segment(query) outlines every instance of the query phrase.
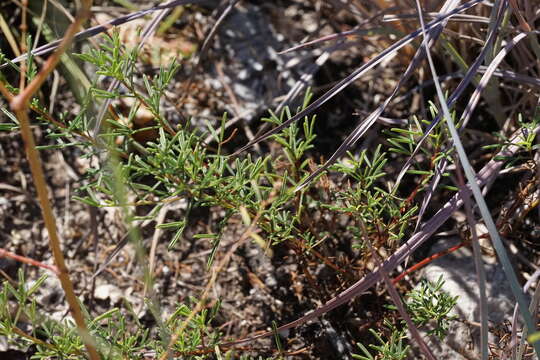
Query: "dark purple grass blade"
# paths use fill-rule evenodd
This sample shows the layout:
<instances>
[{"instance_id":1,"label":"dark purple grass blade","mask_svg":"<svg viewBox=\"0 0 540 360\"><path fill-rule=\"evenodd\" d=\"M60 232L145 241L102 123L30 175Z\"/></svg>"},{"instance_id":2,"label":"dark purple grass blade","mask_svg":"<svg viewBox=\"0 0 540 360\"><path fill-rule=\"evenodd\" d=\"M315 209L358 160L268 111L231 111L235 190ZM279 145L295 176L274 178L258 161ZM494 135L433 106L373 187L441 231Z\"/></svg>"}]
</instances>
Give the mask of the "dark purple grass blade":
<instances>
[{"instance_id":1,"label":"dark purple grass blade","mask_svg":"<svg viewBox=\"0 0 540 360\"><path fill-rule=\"evenodd\" d=\"M309 114L335 96L345 88L355 81L383 60L395 52L411 42L415 38L421 34L421 28L404 37L386 49L342 80L331 89L305 109L280 125L253 139L240 149L235 152L232 156L236 156L257 143L267 139L298 120ZM464 11L484 1L485 0L472 0L466 3L428 23L425 28L429 31L438 26L444 21L454 14Z\"/></svg>"},{"instance_id":2,"label":"dark purple grass blade","mask_svg":"<svg viewBox=\"0 0 540 360\"><path fill-rule=\"evenodd\" d=\"M538 30L530 33L521 33L516 36L495 56L490 64L485 71L470 99L469 102L460 119L461 126L460 131L465 128L471 116L479 101L481 92L484 90L488 83L496 68L513 47L520 41L522 40L530 34L540 33ZM438 167L440 169L430 183L430 185L422 202L418 217L417 224L418 225L424 213L431 198L433 192L437 186L446 167L448 160L443 158ZM413 158L410 156L409 160ZM452 146L452 142L451 144L448 146Z\"/></svg>"},{"instance_id":3,"label":"dark purple grass blade","mask_svg":"<svg viewBox=\"0 0 540 360\"><path fill-rule=\"evenodd\" d=\"M382 266L382 261L377 253L374 249L368 237L364 222L360 218L359 220L365 241L366 246L367 245L378 268L382 269L378 273L385 284L388 292L392 300L401 316L405 321L410 332L419 346L421 351L428 359L435 360L435 357L422 338L418 329L410 317L397 291L395 286Z\"/></svg>"},{"instance_id":4,"label":"dark purple grass blade","mask_svg":"<svg viewBox=\"0 0 540 360\"><path fill-rule=\"evenodd\" d=\"M495 76L514 81L519 83L531 85L535 87L540 87L540 78L531 77L529 76L513 72L514 71L496 69L493 74ZM486 67L482 66L478 71L482 73L486 71Z\"/></svg>"},{"instance_id":5,"label":"dark purple grass blade","mask_svg":"<svg viewBox=\"0 0 540 360\"><path fill-rule=\"evenodd\" d=\"M521 74L508 70L495 69L492 75L500 78L518 83L522 85L529 85L540 89L540 78L537 78ZM406 100L412 96L413 94L426 87L433 86L434 82L431 78L413 87L408 91L406 93L395 98L393 103L396 104ZM454 79L462 78L466 75L460 71L455 72L439 76L439 81L443 82ZM487 71L487 67L483 65L478 68L478 73L483 74Z\"/></svg>"},{"instance_id":6,"label":"dark purple grass blade","mask_svg":"<svg viewBox=\"0 0 540 360\"><path fill-rule=\"evenodd\" d=\"M540 34L540 31L536 30L528 33L521 33L510 40L507 44L493 59L487 68L475 90L471 97L467 106L462 114L460 121L462 128L465 127L478 103L482 92L485 88L497 67L504 58L517 43L532 34L536 35Z\"/></svg>"},{"instance_id":7,"label":"dark purple grass blade","mask_svg":"<svg viewBox=\"0 0 540 360\"><path fill-rule=\"evenodd\" d=\"M359 125L352 132L339 147L330 158L326 161L324 165L320 167L308 176L295 190L301 189L318 176L352 147L367 131L371 127L384 111L388 105L393 99L401 87L406 82L423 59L425 54L425 50L420 48L415 54L404 73L400 78L398 83L388 98ZM430 44L434 44L448 20L445 20L432 29L428 36ZM446 12L450 11L457 6L458 1L447 1L442 8L440 12Z\"/></svg>"},{"instance_id":8,"label":"dark purple grass blade","mask_svg":"<svg viewBox=\"0 0 540 360\"><path fill-rule=\"evenodd\" d=\"M366 29L361 28L363 25L372 23L374 19L384 14L398 9L398 7L389 7L380 10L373 15L369 18L364 20L352 29L350 30L332 34L315 39L292 47L277 53L279 55L285 54L291 52L310 46L337 39L342 39L348 36L357 35L361 36L379 32L382 29L378 28Z\"/></svg>"},{"instance_id":9,"label":"dark purple grass blade","mask_svg":"<svg viewBox=\"0 0 540 360\"><path fill-rule=\"evenodd\" d=\"M277 53L279 55L286 54L309 46L318 44L320 43L337 39L342 39L354 35L368 35L373 32L380 29L359 29L357 25L356 27L350 30L329 35L300 44L287 49Z\"/></svg>"},{"instance_id":10,"label":"dark purple grass blade","mask_svg":"<svg viewBox=\"0 0 540 360\"><path fill-rule=\"evenodd\" d=\"M196 58L194 67L189 76L183 87L184 90L177 103L183 103L185 99L188 95L195 76L197 73L202 62L202 60L205 56L208 50L211 41L217 33L218 29L225 19L233 9L239 0L228 0L228 3L206 36L204 40L198 55ZM220 9L224 6L220 5Z\"/></svg>"},{"instance_id":11,"label":"dark purple grass blade","mask_svg":"<svg viewBox=\"0 0 540 360\"><path fill-rule=\"evenodd\" d=\"M488 53L496 37L496 30L502 19L507 6L506 1L500 1L496 14L495 25L489 34L485 45L471 67L470 67L465 76L448 99L446 103L450 109L473 79ZM416 228L421 221L433 194L436 189L447 164L447 160L443 159L438 167L438 171L432 180L424 197L418 214ZM434 128L443 117L440 113L430 124L419 141L413 152L404 165L397 177L395 188L399 186L401 180L411 165L415 156L418 152L426 139Z\"/></svg>"},{"instance_id":12,"label":"dark purple grass blade","mask_svg":"<svg viewBox=\"0 0 540 360\"><path fill-rule=\"evenodd\" d=\"M414 231L416 231L420 224L427 207L430 202L434 192L438 185L446 169L448 162L446 159L442 159L440 163L435 166L435 172L434 176L430 182L427 189L422 201L418 214L416 223Z\"/></svg>"},{"instance_id":13,"label":"dark purple grass blade","mask_svg":"<svg viewBox=\"0 0 540 360\"><path fill-rule=\"evenodd\" d=\"M105 270L110 263L128 243L133 230L131 230L126 233L118 243L113 250L107 257L103 263L99 265L99 267L94 272L91 278L91 281L94 281L95 278Z\"/></svg>"},{"instance_id":14,"label":"dark purple grass blade","mask_svg":"<svg viewBox=\"0 0 540 360\"><path fill-rule=\"evenodd\" d=\"M325 50L324 49L322 54L316 59L314 63L310 65L306 71L289 91L284 98L279 104L275 111L276 114L279 114L285 106L286 106L294 99L308 86L317 70L327 61L332 53L342 47L343 41L341 41Z\"/></svg>"},{"instance_id":15,"label":"dark purple grass blade","mask_svg":"<svg viewBox=\"0 0 540 360\"><path fill-rule=\"evenodd\" d=\"M83 40L107 31L113 26L117 26L135 20L153 12L166 9L170 9L179 6L190 4L196 4L205 3L205 0L175 0L168 3L156 6L152 8L135 12L109 21L104 24L98 25L79 32L74 36L73 40L74 42ZM60 39L37 48L31 51L32 54L36 56L47 54L55 50L62 40ZM17 63L27 58L28 54L24 54L10 61L13 63ZM8 65L8 63L0 64L0 69Z\"/></svg>"},{"instance_id":16,"label":"dark purple grass blade","mask_svg":"<svg viewBox=\"0 0 540 360\"><path fill-rule=\"evenodd\" d=\"M451 22L456 22L477 23L489 23L489 18L482 16L473 15L465 14L459 14L452 18ZM400 14L396 15L392 14L390 15L385 15L383 19L384 22L392 22L397 21L410 20L414 21L418 19L416 14ZM437 16L437 13L424 13L425 16L432 18Z\"/></svg>"},{"instance_id":17,"label":"dark purple grass blade","mask_svg":"<svg viewBox=\"0 0 540 360\"><path fill-rule=\"evenodd\" d=\"M211 41L214 37L218 29L228 15L233 9L235 5L240 1L238 0L229 0L229 3L218 18L217 20L203 42L200 52L198 57L196 66L199 66L201 60L205 55L207 51Z\"/></svg>"}]
</instances>

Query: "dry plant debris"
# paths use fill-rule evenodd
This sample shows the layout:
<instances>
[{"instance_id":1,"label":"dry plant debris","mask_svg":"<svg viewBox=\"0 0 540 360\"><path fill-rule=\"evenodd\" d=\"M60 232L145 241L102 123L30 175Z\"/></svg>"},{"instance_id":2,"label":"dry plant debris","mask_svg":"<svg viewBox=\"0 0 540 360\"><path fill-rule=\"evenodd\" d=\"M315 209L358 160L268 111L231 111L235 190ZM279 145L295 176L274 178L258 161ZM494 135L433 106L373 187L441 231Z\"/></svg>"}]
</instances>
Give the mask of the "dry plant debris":
<instances>
[{"instance_id":1,"label":"dry plant debris","mask_svg":"<svg viewBox=\"0 0 540 360\"><path fill-rule=\"evenodd\" d=\"M427 265L429 284L420 280L421 266L466 254L466 260L497 264L498 258L479 211L466 201L471 195L461 179L462 162L458 160L422 46L424 35L468 156L507 252L520 287L526 287L533 320L537 315L540 236L539 95L539 6L533 1L456 1L422 2L426 33L422 32L418 13L404 2L280 1L176 1L153 5L134 0L94 1L89 10L51 0L42 2L5 2L0 5L0 108L0 273L3 285L0 296L0 358L103 358L112 359L219 358L392 359L448 357L533 359L535 332L525 329L517 314L490 324L480 311L470 318L449 315L461 293L446 293ZM40 214L49 201L75 296L80 300L83 315L77 316L59 257L50 250L50 227ZM49 62L57 39L67 38L69 24L89 14L83 29L57 65ZM39 151L46 188L36 183L35 156L22 137L26 116ZM459 347L447 326L458 323L473 334L469 345ZM429 249L450 237L458 242L433 252ZM457 351L448 356L447 345ZM23 57L30 48L36 55Z\"/></svg>"}]
</instances>

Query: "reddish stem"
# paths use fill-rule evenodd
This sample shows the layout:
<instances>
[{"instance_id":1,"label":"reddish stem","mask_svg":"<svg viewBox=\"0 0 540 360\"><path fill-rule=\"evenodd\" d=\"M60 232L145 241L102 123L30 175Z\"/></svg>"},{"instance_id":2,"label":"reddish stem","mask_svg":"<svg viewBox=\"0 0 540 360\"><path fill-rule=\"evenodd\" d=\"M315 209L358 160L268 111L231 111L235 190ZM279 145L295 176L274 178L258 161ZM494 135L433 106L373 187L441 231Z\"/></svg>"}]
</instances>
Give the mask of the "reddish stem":
<instances>
[{"instance_id":1,"label":"reddish stem","mask_svg":"<svg viewBox=\"0 0 540 360\"><path fill-rule=\"evenodd\" d=\"M392 280L393 284L397 283L401 280L407 275L423 267L436 259L446 255L452 252L457 250L466 244L463 242L455 246L437 253L431 256L426 258L420 262L412 266L399 275Z\"/></svg>"},{"instance_id":2,"label":"reddish stem","mask_svg":"<svg viewBox=\"0 0 540 360\"><path fill-rule=\"evenodd\" d=\"M47 269L53 272L58 276L59 272L56 266L50 265L45 264L36 260L16 254L0 248L0 257L7 257L23 263Z\"/></svg>"}]
</instances>

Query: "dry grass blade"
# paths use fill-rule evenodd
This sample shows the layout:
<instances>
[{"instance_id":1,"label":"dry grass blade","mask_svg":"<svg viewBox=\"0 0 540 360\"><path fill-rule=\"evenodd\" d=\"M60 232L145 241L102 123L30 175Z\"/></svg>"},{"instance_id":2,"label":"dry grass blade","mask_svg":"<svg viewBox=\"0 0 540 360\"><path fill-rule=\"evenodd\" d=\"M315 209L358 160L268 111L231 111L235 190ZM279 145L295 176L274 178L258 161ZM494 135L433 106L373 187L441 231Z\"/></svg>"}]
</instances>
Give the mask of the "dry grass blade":
<instances>
[{"instance_id":1,"label":"dry grass blade","mask_svg":"<svg viewBox=\"0 0 540 360\"><path fill-rule=\"evenodd\" d=\"M11 48L14 53L18 56L20 53L19 46L18 48L17 43L9 27L1 13L0 16L0 28Z\"/></svg>"},{"instance_id":2,"label":"dry grass blade","mask_svg":"<svg viewBox=\"0 0 540 360\"><path fill-rule=\"evenodd\" d=\"M385 33L379 29L360 29L356 26L354 29L342 32L329 35L301 44L294 46L290 48L277 53L279 55L287 54L288 53L302 49L306 47L319 44L323 42L340 39L346 38L350 36L354 36L371 35L379 33Z\"/></svg>"},{"instance_id":3,"label":"dry grass blade","mask_svg":"<svg viewBox=\"0 0 540 360\"><path fill-rule=\"evenodd\" d=\"M265 140L287 127L291 124L308 115L332 98L382 61L411 42L415 38L421 34L421 30L419 29L404 37L386 49L345 78L339 82L330 90L302 111L280 125L257 137L244 146L232 155L235 156L246 150L255 144ZM335 160L338 152L342 152L357 140L370 126L382 112L386 103L375 110L349 137L331 158L331 160ZM443 14L431 22L427 24L426 28L430 31L444 23L451 16L466 10L483 1L479 0L472 0L448 12ZM315 176L312 176L308 179L310 180Z\"/></svg>"},{"instance_id":4,"label":"dry grass blade","mask_svg":"<svg viewBox=\"0 0 540 360\"><path fill-rule=\"evenodd\" d=\"M532 30L530 26L526 21L523 16L520 10L516 0L509 0L510 5L512 8L514 14L517 18L519 22L520 26L524 32L531 32Z\"/></svg>"},{"instance_id":5,"label":"dry grass blade","mask_svg":"<svg viewBox=\"0 0 540 360\"><path fill-rule=\"evenodd\" d=\"M438 97L441 104L444 116L462 166L483 219L487 228L493 244L503 268L513 294L520 307L520 311L524 321L529 330L534 332L536 328L531 315L526 305L526 301L519 285L517 277L510 262L508 254L503 244L481 191L475 180L476 176L469 162L450 113L438 79L434 64L427 44L427 35L422 15L421 5L416 1L424 38L423 45L426 49L427 56L429 63L431 72L434 79ZM540 344L536 342L532 344L537 354L540 354ZM502 0L501 3L506 3Z\"/></svg>"},{"instance_id":6,"label":"dry grass blade","mask_svg":"<svg viewBox=\"0 0 540 360\"><path fill-rule=\"evenodd\" d=\"M107 31L114 26L118 26L131 21L138 19L156 11L175 8L174 7L190 4L195 4L202 3L204 0L176 0L148 9L139 11L111 20L104 24L98 25L74 34L73 41L80 41L94 36ZM60 39L39 47L31 51L31 54L37 56L44 55L53 51L61 44L62 39ZM15 58L10 63L19 63L28 57L27 53ZM9 65L8 63L0 64L0 69Z\"/></svg>"},{"instance_id":7,"label":"dry grass blade","mask_svg":"<svg viewBox=\"0 0 540 360\"><path fill-rule=\"evenodd\" d=\"M453 17L450 21L457 22L465 22L469 24L472 23L488 23L490 22L488 18L481 16L472 15L466 14L460 14ZM406 20L417 21L417 14L392 14L390 15L384 15L383 21L387 22L396 21ZM431 12L433 13L425 13L424 16L431 18L435 18L440 14Z\"/></svg>"},{"instance_id":8,"label":"dry grass blade","mask_svg":"<svg viewBox=\"0 0 540 360\"><path fill-rule=\"evenodd\" d=\"M499 77L517 82L519 83L526 84L539 88L540 86L540 79L534 77L528 76L511 71L507 70L496 69L493 71L493 75ZM479 72L485 72L487 67L482 66L479 70Z\"/></svg>"}]
</instances>

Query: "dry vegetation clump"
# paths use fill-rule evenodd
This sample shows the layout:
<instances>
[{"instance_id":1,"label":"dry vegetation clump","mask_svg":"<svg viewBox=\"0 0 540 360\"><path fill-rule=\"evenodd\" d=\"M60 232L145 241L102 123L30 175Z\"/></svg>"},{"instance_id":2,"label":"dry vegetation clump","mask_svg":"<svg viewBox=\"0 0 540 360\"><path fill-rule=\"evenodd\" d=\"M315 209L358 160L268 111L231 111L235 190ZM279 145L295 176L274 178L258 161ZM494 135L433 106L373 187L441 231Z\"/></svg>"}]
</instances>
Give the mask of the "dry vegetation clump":
<instances>
[{"instance_id":1,"label":"dry vegetation clump","mask_svg":"<svg viewBox=\"0 0 540 360\"><path fill-rule=\"evenodd\" d=\"M364 359L453 358L532 359L539 350L537 322L540 235L539 98L539 5L532 1L357 1L169 1L154 6L133 0L63 2L49 0L0 3L0 260L0 358L133 359L261 359L269 358ZM447 265L439 278L431 277L436 259L454 256L475 265L472 281L458 266ZM473 335L459 338L457 326Z\"/></svg>"}]
</instances>

